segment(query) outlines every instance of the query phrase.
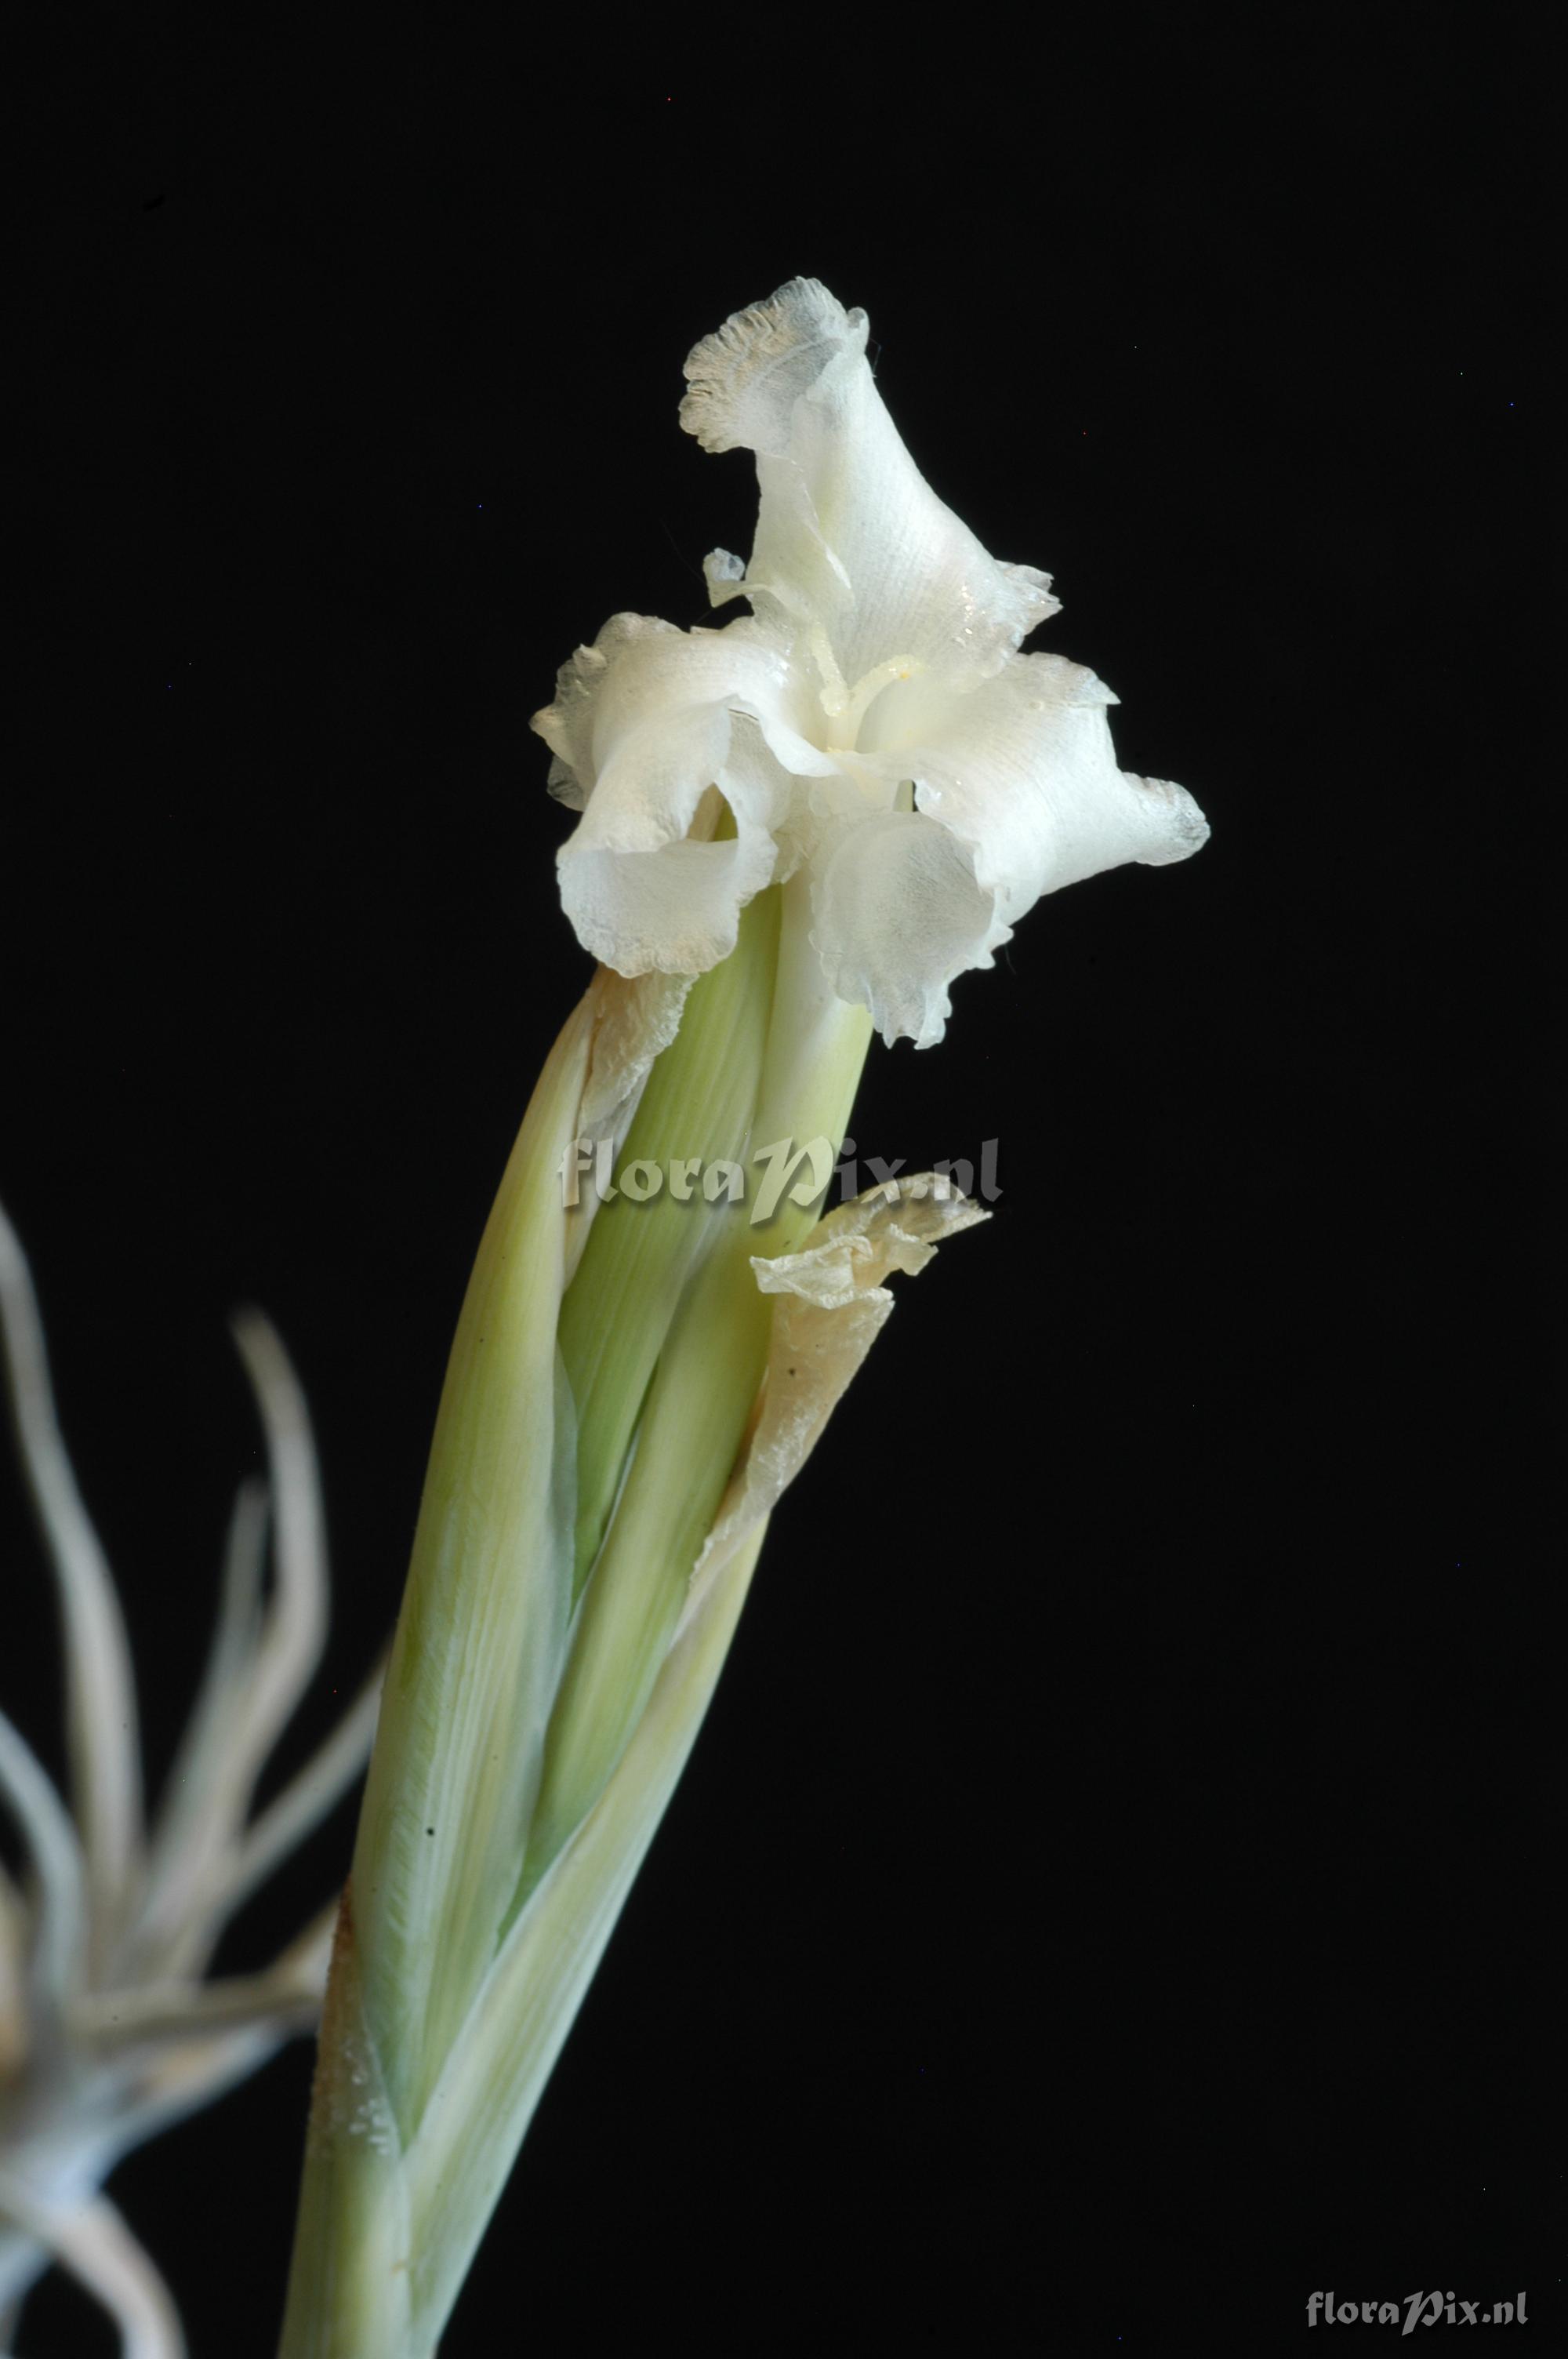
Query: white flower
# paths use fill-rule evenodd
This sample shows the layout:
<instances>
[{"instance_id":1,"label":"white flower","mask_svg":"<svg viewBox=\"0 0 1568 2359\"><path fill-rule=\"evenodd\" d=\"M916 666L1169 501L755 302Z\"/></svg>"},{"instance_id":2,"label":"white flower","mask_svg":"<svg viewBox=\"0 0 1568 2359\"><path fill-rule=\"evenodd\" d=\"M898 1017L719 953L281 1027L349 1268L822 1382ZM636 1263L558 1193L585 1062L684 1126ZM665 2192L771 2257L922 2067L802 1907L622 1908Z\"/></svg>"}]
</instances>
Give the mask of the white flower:
<instances>
[{"instance_id":1,"label":"white flower","mask_svg":"<svg viewBox=\"0 0 1568 2359\"><path fill-rule=\"evenodd\" d=\"M882 1034L930 1046L943 1036L951 980L992 957L1042 895L1129 860L1160 865L1190 856L1209 832L1198 807L1182 788L1118 770L1105 711L1116 699L1092 673L1054 656L1019 653L1023 637L1057 607L1044 573L994 560L925 484L899 438L865 360L867 321L811 279L796 279L698 344L688 359L681 422L710 451L747 447L756 452L762 506L750 563L718 550L704 568L716 606L744 594L753 613L725 626L683 632L659 620L619 614L560 670L556 701L532 723L552 748L551 789L581 813L558 858L563 903L584 947L622 974L704 973L733 949L739 910L757 891L807 866L815 951L838 998L868 1007ZM716 837L714 787L733 816L733 832Z\"/></svg>"}]
</instances>

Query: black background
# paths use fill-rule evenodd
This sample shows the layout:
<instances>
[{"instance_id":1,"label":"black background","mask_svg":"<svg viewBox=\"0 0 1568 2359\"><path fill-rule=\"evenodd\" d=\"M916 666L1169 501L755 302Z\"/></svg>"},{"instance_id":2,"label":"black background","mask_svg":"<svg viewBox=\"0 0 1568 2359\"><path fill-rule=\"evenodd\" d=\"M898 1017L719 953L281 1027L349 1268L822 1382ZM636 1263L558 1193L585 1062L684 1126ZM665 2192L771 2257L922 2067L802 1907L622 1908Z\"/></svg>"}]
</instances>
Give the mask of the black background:
<instances>
[{"instance_id":1,"label":"black background","mask_svg":"<svg viewBox=\"0 0 1568 2359\"><path fill-rule=\"evenodd\" d=\"M155 1773L201 1660L230 1489L258 1447L223 1321L253 1299L278 1321L310 1394L324 1467L337 1590L331 1646L279 1774L357 1681L395 1610L447 1345L486 1207L543 1054L590 972L556 904L546 752L525 727L568 652L617 609L704 621L703 553L750 545L751 460L705 457L676 425L682 357L720 319L801 271L869 310L881 390L923 472L999 555L1048 566L1065 609L1037 637L1109 680L1123 766L1188 784L1215 832L1189 866L1103 876L1041 906L992 973L963 981L942 1047L873 1052L855 1135L913 1169L999 1140L998 1213L915 1283L776 1524L709 1723L553 2082L443 2350L452 2359L574 2338L954 2349L1294 2349L1309 2297L1528 2296L1541 2333L1561 2304L1560 2061L1547 2037L1563 1805L1550 1650L1556 1565L1538 1532L1560 1432L1546 835L1560 788L1519 724L1547 658L1542 52L1508 12L1417 11L892 28L859 50L816 19L629 56L594 22L557 37L395 9L329 51L318 27L147 16L108 48L21 60L11 95L29 147L13 207L21 415L0 464L24 595L5 836L4 1197L36 1264L69 1435L131 1610ZM265 2354L276 2330L310 2060L300 2042L235 2098L123 2165L111 2191L177 2288L196 2354ZM44 1571L8 1481L5 1703L52 1761L55 1645ZM347 1808L236 1926L221 1963L258 1963L336 1885L352 1830ZM29 2308L20 2354L108 2352L103 2322L56 2281Z\"/></svg>"}]
</instances>

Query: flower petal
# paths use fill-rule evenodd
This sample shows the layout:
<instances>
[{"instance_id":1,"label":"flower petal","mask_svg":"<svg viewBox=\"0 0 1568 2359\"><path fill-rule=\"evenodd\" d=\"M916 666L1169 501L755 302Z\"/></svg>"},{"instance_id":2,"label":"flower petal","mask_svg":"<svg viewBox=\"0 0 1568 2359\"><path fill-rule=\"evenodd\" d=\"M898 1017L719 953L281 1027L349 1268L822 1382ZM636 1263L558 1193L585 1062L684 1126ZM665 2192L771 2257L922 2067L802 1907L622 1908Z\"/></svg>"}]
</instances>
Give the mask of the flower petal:
<instances>
[{"instance_id":1,"label":"flower petal","mask_svg":"<svg viewBox=\"0 0 1568 2359\"><path fill-rule=\"evenodd\" d=\"M1032 655L1017 658L968 698L937 701L926 696L925 716L915 716L912 699L925 684L909 683L916 744L905 747L893 765L915 780L915 804L974 850L977 883L996 897L1000 915L1014 923L1044 895L1127 862L1162 866L1188 858L1208 839L1209 826L1193 798L1182 787L1119 771L1106 713L1116 699L1093 673L1057 656Z\"/></svg>"},{"instance_id":2,"label":"flower petal","mask_svg":"<svg viewBox=\"0 0 1568 2359\"><path fill-rule=\"evenodd\" d=\"M816 280L797 277L765 302L735 315L688 355L681 422L710 451L747 446L756 453L762 498L756 538L743 581L722 551L708 568L714 603L745 592L764 614L770 603L824 629L846 692L880 663L911 658L963 685L988 677L1057 603L1039 570L997 561L924 482L884 407L865 356L867 316L845 309Z\"/></svg>"},{"instance_id":3,"label":"flower petal","mask_svg":"<svg viewBox=\"0 0 1568 2359\"><path fill-rule=\"evenodd\" d=\"M557 674L556 702L533 716L531 727L546 741L557 758L552 767L552 791L577 809L586 809L601 775L633 733L658 720L714 703L756 716L771 751L795 775L827 775L835 766L805 734L820 721L802 666L795 658L795 630L776 618L741 617L723 627L684 632L661 620L623 613L610 617L591 647L581 647Z\"/></svg>"},{"instance_id":4,"label":"flower petal","mask_svg":"<svg viewBox=\"0 0 1568 2359\"><path fill-rule=\"evenodd\" d=\"M627 977L656 973L688 975L708 971L734 950L741 908L771 879L775 856L770 834L749 824L725 842L687 842L672 836L654 844L597 842L582 832L557 855L563 905L580 941L593 955Z\"/></svg>"},{"instance_id":5,"label":"flower petal","mask_svg":"<svg viewBox=\"0 0 1568 2359\"><path fill-rule=\"evenodd\" d=\"M991 964L991 951L1010 929L996 919L995 897L977 885L972 853L946 831L919 812L891 812L844 826L822 854L813 883L813 938L828 979L840 998L870 1007L874 1024L889 1043L906 1036L924 1048L941 1040L950 1007L946 986L959 973Z\"/></svg>"},{"instance_id":6,"label":"flower petal","mask_svg":"<svg viewBox=\"0 0 1568 2359\"><path fill-rule=\"evenodd\" d=\"M582 812L578 828L557 855L563 903L582 945L622 975L705 973L733 950L740 908L773 879L779 862L775 839L791 811L795 776L831 775L834 764L802 734L797 723L811 719L807 674L792 658L791 636L755 618L687 635L646 617L613 616L592 648L580 648L558 677L557 701L532 723L556 753L551 788ZM713 842L698 818L703 797L716 785L736 821L734 836Z\"/></svg>"},{"instance_id":7,"label":"flower petal","mask_svg":"<svg viewBox=\"0 0 1568 2359\"><path fill-rule=\"evenodd\" d=\"M829 839L814 895L815 940L835 989L867 1005L888 1039L907 1035L925 1047L940 1038L949 1008L946 986L958 973L992 964L991 955L1041 896L1125 862L1163 865L1190 856L1208 838L1207 821L1184 788L1118 770L1105 710L1115 699L1092 672L1051 655L1013 656L998 674L966 695L952 695L926 674L891 686L871 713L876 748L855 756L859 766L914 781L915 810L848 825Z\"/></svg>"}]
</instances>

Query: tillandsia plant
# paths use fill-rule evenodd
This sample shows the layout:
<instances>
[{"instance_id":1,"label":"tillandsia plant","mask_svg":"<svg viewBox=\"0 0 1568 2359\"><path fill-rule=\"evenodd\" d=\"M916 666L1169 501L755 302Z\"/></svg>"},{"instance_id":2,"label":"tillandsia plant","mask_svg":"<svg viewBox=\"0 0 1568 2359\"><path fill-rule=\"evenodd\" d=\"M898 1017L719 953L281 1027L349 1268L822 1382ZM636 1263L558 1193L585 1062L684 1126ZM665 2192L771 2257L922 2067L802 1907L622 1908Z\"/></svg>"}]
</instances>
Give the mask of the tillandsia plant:
<instances>
[{"instance_id":1,"label":"tillandsia plant","mask_svg":"<svg viewBox=\"0 0 1568 2359\"><path fill-rule=\"evenodd\" d=\"M703 1719L770 1516L889 1311L888 1277L985 1214L940 1179L901 1180L819 1216L872 1031L929 1046L942 1038L953 978L985 965L1039 897L1116 864L1184 859L1208 832L1184 789L1118 771L1105 714L1111 695L1087 670L1020 645L1056 606L1044 573L993 559L925 484L894 429L866 362L867 319L799 278L696 347L680 419L706 450L755 452L762 504L750 560L717 551L704 569L715 606L744 597L750 615L693 631L621 613L569 660L535 727L553 752L550 788L579 815L557 858L564 909L599 969L544 1066L481 1245L449 1363L328 1988L284 2335L284 2359L427 2359L438 2341L533 2111Z\"/></svg>"},{"instance_id":2,"label":"tillandsia plant","mask_svg":"<svg viewBox=\"0 0 1568 2359\"><path fill-rule=\"evenodd\" d=\"M319 1482L304 1398L276 1333L258 1312L242 1313L233 1329L266 1434L269 1477L240 1484L230 1526L218 1625L201 1687L154 1819L146 1823L132 1656L118 1596L59 1430L36 1295L18 1238L0 1212L0 1338L19 1455L57 1586L64 1642L70 1808L16 1725L0 1712L0 1799L24 1841L25 1881L0 1868L0 2346L9 2347L27 2290L54 2261L70 2272L116 2320L131 2359L178 2359L183 2349L176 2305L156 2266L102 2189L124 2153L234 2085L318 2017L331 1934L330 1906L258 1973L211 1978L208 1968L228 1921L350 1787L364 1765L374 1726L379 1673L373 1674L326 1743L254 1817L251 1801L259 1776L319 1661L326 1636L327 1580ZM270 1524L275 1579L265 1582Z\"/></svg>"}]
</instances>

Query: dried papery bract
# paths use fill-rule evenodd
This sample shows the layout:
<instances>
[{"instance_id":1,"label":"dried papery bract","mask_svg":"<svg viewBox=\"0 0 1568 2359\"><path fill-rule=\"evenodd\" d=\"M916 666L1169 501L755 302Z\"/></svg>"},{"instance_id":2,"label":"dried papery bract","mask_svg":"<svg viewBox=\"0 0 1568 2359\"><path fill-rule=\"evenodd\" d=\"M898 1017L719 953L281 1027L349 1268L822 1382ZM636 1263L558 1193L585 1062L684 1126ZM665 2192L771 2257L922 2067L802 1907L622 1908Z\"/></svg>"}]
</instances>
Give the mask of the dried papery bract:
<instances>
[{"instance_id":1,"label":"dried papery bract","mask_svg":"<svg viewBox=\"0 0 1568 2359\"><path fill-rule=\"evenodd\" d=\"M324 1745L259 1813L251 1813L256 1781L319 1664L326 1632L327 1586L318 1477L303 1397L276 1334L257 1312L234 1322L268 1444L269 1481L242 1483L232 1518L217 1628L204 1679L157 1816L145 1825L131 1650L114 1581L80 1494L57 1421L38 1305L18 1237L0 1211L0 1326L18 1453L60 1599L70 1792L63 1799L13 1723L0 1712L0 1799L23 1838L27 1874L18 1882L0 1871L0 2339L9 2340L27 2290L52 2261L70 2272L117 2320L127 2353L165 2359L183 2350L175 2303L153 2263L102 2190L116 2163L135 2145L219 2096L318 2018L332 1918L329 1908L255 1975L206 1978L218 1939L237 1908L330 1810L363 1767L373 1729L380 1674L373 1675Z\"/></svg>"}]
</instances>

